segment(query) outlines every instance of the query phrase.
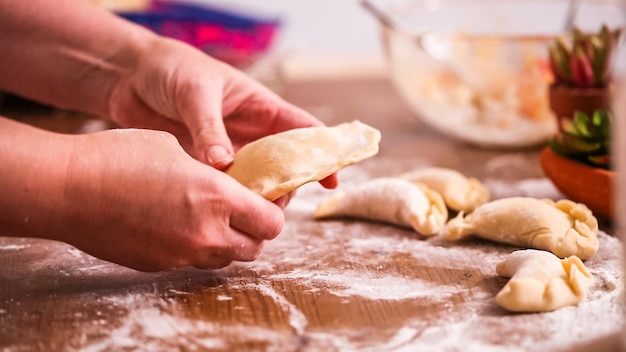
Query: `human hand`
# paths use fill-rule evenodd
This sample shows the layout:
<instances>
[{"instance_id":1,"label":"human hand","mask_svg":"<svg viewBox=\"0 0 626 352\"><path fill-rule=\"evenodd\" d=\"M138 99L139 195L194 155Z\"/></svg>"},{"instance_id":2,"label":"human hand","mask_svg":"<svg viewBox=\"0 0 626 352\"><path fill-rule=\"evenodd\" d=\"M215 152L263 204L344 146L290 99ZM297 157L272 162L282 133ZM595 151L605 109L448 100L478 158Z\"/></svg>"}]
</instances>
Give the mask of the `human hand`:
<instances>
[{"instance_id":1,"label":"human hand","mask_svg":"<svg viewBox=\"0 0 626 352\"><path fill-rule=\"evenodd\" d=\"M262 137L294 128L320 126L321 122L305 111L285 101L259 83L232 67L208 56L198 50L177 41L157 37L146 49L139 51L137 67L121 78L111 94L109 105L111 118L123 127L138 127L169 131L176 136L185 150L197 159L223 171L232 161L233 154L245 144ZM337 187L337 179L334 174L320 182L327 188Z\"/></svg>"},{"instance_id":2,"label":"human hand","mask_svg":"<svg viewBox=\"0 0 626 352\"><path fill-rule=\"evenodd\" d=\"M294 128L321 125L320 121L304 111L286 102L241 72L181 42L161 37L141 26L136 25L86 2L34 0L23 2L0 0L0 4L7 3L0 15L0 42L5 49L0 57L0 66L4 68L0 89L11 92L62 108L81 111L112 119L123 127L136 127L167 131L175 135L183 147L196 159L222 170L230 163L234 152L246 143L266 135ZM334 175L322 182L327 187L336 187L337 180Z\"/></svg>"},{"instance_id":3,"label":"human hand","mask_svg":"<svg viewBox=\"0 0 626 352\"><path fill-rule=\"evenodd\" d=\"M190 265L202 268L220 268L234 261L252 261L260 254L265 240L272 239L278 235L284 223L283 213L278 206L249 191L230 177L190 157L170 133L131 129L106 131L76 137L75 151L68 165L65 189L67 202L70 206L64 225L73 227L60 239L88 253L103 259L143 271L163 270Z\"/></svg>"}]
</instances>

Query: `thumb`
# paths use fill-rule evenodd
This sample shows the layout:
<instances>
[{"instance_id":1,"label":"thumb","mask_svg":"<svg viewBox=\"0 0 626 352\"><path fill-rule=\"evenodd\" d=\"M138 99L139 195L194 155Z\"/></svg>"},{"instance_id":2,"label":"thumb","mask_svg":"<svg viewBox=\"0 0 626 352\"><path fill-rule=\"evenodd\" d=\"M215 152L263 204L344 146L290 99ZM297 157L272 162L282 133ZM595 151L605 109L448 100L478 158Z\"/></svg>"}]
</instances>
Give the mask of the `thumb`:
<instances>
[{"instance_id":1,"label":"thumb","mask_svg":"<svg viewBox=\"0 0 626 352\"><path fill-rule=\"evenodd\" d=\"M233 160L233 151L232 144L227 134L221 117L217 118L210 118L201 120L199 124L196 128L192 129L192 133L195 152L199 160L219 170L223 170L231 164Z\"/></svg>"},{"instance_id":2,"label":"thumb","mask_svg":"<svg viewBox=\"0 0 626 352\"><path fill-rule=\"evenodd\" d=\"M180 109L182 117L188 128L193 141L194 155L198 160L220 170L224 169L232 163L234 154L232 144L225 128L222 113L221 102L219 101L212 103L206 99L206 94L203 97L197 96L189 100L187 104ZM199 95L198 92L193 95Z\"/></svg>"}]
</instances>

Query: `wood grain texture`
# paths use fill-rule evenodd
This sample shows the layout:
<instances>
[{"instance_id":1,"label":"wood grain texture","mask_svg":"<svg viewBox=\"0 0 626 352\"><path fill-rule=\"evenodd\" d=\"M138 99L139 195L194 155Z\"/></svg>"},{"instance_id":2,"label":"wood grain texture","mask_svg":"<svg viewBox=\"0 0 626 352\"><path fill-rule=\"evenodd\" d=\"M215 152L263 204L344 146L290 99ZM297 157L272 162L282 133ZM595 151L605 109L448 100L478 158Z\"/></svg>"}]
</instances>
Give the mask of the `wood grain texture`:
<instances>
[{"instance_id":1,"label":"wood grain texture","mask_svg":"<svg viewBox=\"0 0 626 352\"><path fill-rule=\"evenodd\" d=\"M454 243L438 237L423 238L412 231L378 223L346 219L317 221L311 217L316 205L331 193L317 184L309 184L300 189L286 211L287 224L278 239L267 243L265 252L253 263L237 263L221 270L209 271L187 268L161 273L141 273L96 259L62 243L32 239L0 238L0 349L8 351L484 351L550 351L583 350L602 342L607 350L618 349L614 337L624 321L622 270L620 259L620 242L606 223L600 236L600 251L585 263L596 280L587 300L579 306L541 314L510 314L497 306L494 297L507 281L495 274L495 264L517 248L475 239ZM538 150L502 151L479 149L453 142L420 124L386 81L298 83L287 87L285 97L315 114L329 125L357 119L382 130L381 152L375 157L340 172L340 187L382 176L392 176L424 166L451 167L483 181L495 198L520 195L558 199L562 196L541 173ZM54 115L55 123L45 122L51 111L33 113L4 111L22 121L67 133L79 132L92 120L87 117Z\"/></svg>"}]
</instances>

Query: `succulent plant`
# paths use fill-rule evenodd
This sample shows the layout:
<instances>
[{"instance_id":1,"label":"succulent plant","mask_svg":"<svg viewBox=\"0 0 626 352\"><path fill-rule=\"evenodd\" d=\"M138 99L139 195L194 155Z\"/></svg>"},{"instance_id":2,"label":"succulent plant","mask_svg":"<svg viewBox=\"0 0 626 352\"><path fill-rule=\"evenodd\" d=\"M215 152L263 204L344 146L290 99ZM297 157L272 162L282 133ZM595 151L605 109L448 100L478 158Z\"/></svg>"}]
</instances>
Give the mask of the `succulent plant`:
<instances>
[{"instance_id":1,"label":"succulent plant","mask_svg":"<svg viewBox=\"0 0 626 352\"><path fill-rule=\"evenodd\" d=\"M619 42L622 31L621 29L611 30L604 24L598 33L585 33L576 28L566 36L558 36L549 48L550 66L555 78L555 85L586 88L591 87L606 87L610 79L611 64L614 57L615 49ZM570 43L566 43L569 38Z\"/></svg>"},{"instance_id":2,"label":"succulent plant","mask_svg":"<svg viewBox=\"0 0 626 352\"><path fill-rule=\"evenodd\" d=\"M609 153L610 143L610 135L612 120L610 112L603 110L596 110L591 117L580 111L575 113L572 120L567 121L564 125L563 131L555 136L550 142L550 147L557 153L570 158L575 159L596 167L609 168L610 160Z\"/></svg>"}]
</instances>

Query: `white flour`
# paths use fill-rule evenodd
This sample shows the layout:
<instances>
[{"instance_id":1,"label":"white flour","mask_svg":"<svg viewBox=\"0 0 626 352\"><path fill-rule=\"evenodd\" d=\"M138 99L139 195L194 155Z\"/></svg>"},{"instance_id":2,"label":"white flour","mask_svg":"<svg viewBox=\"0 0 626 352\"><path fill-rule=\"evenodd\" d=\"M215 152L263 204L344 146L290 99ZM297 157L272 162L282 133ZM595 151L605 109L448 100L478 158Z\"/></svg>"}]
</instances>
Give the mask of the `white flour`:
<instances>
[{"instance_id":1,"label":"white flour","mask_svg":"<svg viewBox=\"0 0 626 352\"><path fill-rule=\"evenodd\" d=\"M27 245L5 245L1 247L0 246L0 251L19 251L21 250L30 247Z\"/></svg>"},{"instance_id":2,"label":"white flour","mask_svg":"<svg viewBox=\"0 0 626 352\"><path fill-rule=\"evenodd\" d=\"M115 350L138 351L163 351L185 346L188 351L227 351L232 342L242 338L265 351L323 350L328 351L527 351L536 349L558 351L571 346L572 341L585 341L590 336L602 336L612 333L623 320L623 308L618 306L623 292L623 278L620 270L621 260L609 249L619 246L618 240L605 234L600 235L602 250L586 264L596 280L586 301L577 307L567 307L554 312L538 314L507 314L496 309L493 294L481 286L468 289L453 282L439 286L425 279L402 274L402 268L391 268L385 257L392 253L406 253L406 261L420 260L437 255L452 257L463 255L461 259L449 261L449 270L476 270L484 275L495 275L493 265L507 253L502 247L481 242L473 245L451 245L435 239L426 240L413 238L396 229L372 224L381 230L377 235L347 238L345 242L345 270L324 265L324 257L335 253L322 246L305 246L311 238L296 234L290 239L279 239L269 244L265 253L256 262L235 265L236 271L257 273L256 279L250 283L246 278L229 279L223 284L231 294L223 293L215 296L216 301L233 305L232 310L245 312L249 308L238 305L235 295L242 291L255 292L264 297L286 316L292 331L276 330L270 327L248 326L235 323L204 320L185 315L187 299L199 295L179 288L166 290L167 295L177 299L164 301L158 291L106 296L97 301L104 309L125 311L118 322L102 321L100 325L111 327L107 336L81 346L79 350L91 352ZM383 301L389 304L425 300L441 306L442 312L425 320L407 317L402 325L382 331L366 326L356 330L324 329L312 325L308 313L278 290L276 284L281 283L302 287L301 291L313 296L330 295L349 303L358 300L375 302ZM321 232L317 240L325 243L333 235L337 241L340 232L327 230ZM320 262L303 262L295 257L304 250L309 258L319 256ZM283 259L274 255L297 248L299 244L304 244L299 251ZM461 305L449 300L455 294L465 294L466 302ZM86 329L81 331L84 341L94 332ZM492 336L495 326L507 338ZM353 223L355 231L369 225ZM473 267L477 262L491 264L479 268ZM379 334L389 336L382 341Z\"/></svg>"},{"instance_id":3,"label":"white flour","mask_svg":"<svg viewBox=\"0 0 626 352\"><path fill-rule=\"evenodd\" d=\"M208 272L192 269L162 274L137 273L93 258L71 247L57 243L0 242L0 250L9 254L41 248L54 254L26 264L34 277L64 281L76 286L76 311L71 318L78 326L72 346L65 346L64 350L96 351L170 351L184 346L187 351L225 351L245 341L248 348L261 351L485 351L559 351L617 331L624 322L623 291L624 286L619 239L600 233L600 251L585 263L595 280L586 300L578 306L540 314L510 314L497 307L494 296L506 281L495 274L495 265L516 248L477 240L452 243L437 237L423 238L411 231L387 225L362 221L314 221L311 216L317 204L331 193L314 184L303 187L287 209L288 222L281 236L267 244L265 251L254 263L236 263L223 271ZM516 193L526 190L531 197L548 188L542 180L529 180L527 184L518 183ZM259 310L276 317L252 326L241 324L238 315L247 317ZM20 296L0 307L0 316L8 324L12 323L11 306L22 304ZM343 311L334 313L338 323L325 321L330 316L318 316L316 312L331 308ZM100 291L80 291L82 279L99 285ZM511 185L491 182L492 190L502 189L502 195ZM358 320L350 320L349 309L359 309ZM96 319L85 312L98 311ZM6 349L20 351L20 344ZM123 287L108 292L107 287ZM44 338L33 332L34 339ZM218 319L217 313L229 315ZM424 315L421 309L431 309Z\"/></svg>"},{"instance_id":4,"label":"white flour","mask_svg":"<svg viewBox=\"0 0 626 352\"><path fill-rule=\"evenodd\" d=\"M331 270L316 272L306 269L301 270L297 269L288 273L281 273L264 277L270 280L297 280L299 284L316 288L323 288L334 295L342 297L352 297L357 296L372 300L401 300L434 295L444 297L455 290L451 286L435 286L428 282L420 280L409 280L401 276L389 276L383 273L376 277L368 272L344 270Z\"/></svg>"}]
</instances>

